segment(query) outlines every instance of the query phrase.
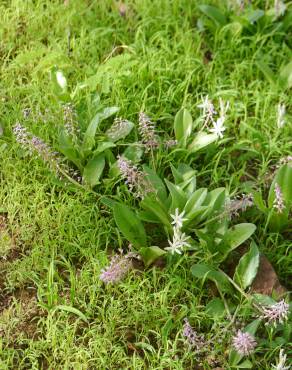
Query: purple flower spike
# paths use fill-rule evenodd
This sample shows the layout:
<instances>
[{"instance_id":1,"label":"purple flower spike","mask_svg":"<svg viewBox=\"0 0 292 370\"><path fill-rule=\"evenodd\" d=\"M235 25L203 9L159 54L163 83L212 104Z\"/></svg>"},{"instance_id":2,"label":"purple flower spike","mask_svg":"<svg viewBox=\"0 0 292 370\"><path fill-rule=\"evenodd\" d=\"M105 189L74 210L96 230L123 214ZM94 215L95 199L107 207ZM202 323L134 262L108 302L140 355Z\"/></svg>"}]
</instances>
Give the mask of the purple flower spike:
<instances>
[{"instance_id":1,"label":"purple flower spike","mask_svg":"<svg viewBox=\"0 0 292 370\"><path fill-rule=\"evenodd\" d=\"M264 307L263 309L263 313L262 318L267 320L267 324L272 324L276 325L278 323L282 323L286 320L288 319L289 309L289 305L283 300L280 301L268 307Z\"/></svg>"},{"instance_id":2,"label":"purple flower spike","mask_svg":"<svg viewBox=\"0 0 292 370\"><path fill-rule=\"evenodd\" d=\"M205 345L205 342L203 336L198 334L191 326L187 318L185 318L184 321L185 322L183 328L183 335L187 340L190 345L195 347L197 350L201 348Z\"/></svg>"},{"instance_id":3,"label":"purple flower spike","mask_svg":"<svg viewBox=\"0 0 292 370\"><path fill-rule=\"evenodd\" d=\"M155 128L154 124L146 114L142 112L140 112L139 117L139 132L142 138L142 143L144 144L146 151L152 150L157 148L159 144L157 138L155 134Z\"/></svg>"},{"instance_id":4,"label":"purple flower spike","mask_svg":"<svg viewBox=\"0 0 292 370\"><path fill-rule=\"evenodd\" d=\"M273 206L277 211L278 213L282 213L285 208L285 206L282 192L280 187L278 183L276 183L275 186L274 190L275 194L275 199L273 205Z\"/></svg>"},{"instance_id":5,"label":"purple flower spike","mask_svg":"<svg viewBox=\"0 0 292 370\"><path fill-rule=\"evenodd\" d=\"M119 282L124 279L132 267L132 263L129 255L117 255L113 257L112 258L110 264L110 265L101 271L100 278L105 284L110 284L110 283L114 284Z\"/></svg>"}]
</instances>

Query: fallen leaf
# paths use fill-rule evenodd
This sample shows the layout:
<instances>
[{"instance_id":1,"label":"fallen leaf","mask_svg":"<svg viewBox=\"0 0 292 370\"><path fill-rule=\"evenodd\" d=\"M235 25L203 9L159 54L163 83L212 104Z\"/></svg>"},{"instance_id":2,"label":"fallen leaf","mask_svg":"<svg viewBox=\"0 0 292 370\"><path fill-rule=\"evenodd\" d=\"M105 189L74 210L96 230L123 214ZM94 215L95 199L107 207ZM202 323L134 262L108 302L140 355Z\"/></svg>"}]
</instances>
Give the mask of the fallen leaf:
<instances>
[{"instance_id":1,"label":"fallen leaf","mask_svg":"<svg viewBox=\"0 0 292 370\"><path fill-rule=\"evenodd\" d=\"M274 293L277 297L281 297L287 292L286 288L281 285L277 275L272 265L264 255L261 254L259 267L258 272L255 278L251 287L251 293L257 293L271 296Z\"/></svg>"}]
</instances>

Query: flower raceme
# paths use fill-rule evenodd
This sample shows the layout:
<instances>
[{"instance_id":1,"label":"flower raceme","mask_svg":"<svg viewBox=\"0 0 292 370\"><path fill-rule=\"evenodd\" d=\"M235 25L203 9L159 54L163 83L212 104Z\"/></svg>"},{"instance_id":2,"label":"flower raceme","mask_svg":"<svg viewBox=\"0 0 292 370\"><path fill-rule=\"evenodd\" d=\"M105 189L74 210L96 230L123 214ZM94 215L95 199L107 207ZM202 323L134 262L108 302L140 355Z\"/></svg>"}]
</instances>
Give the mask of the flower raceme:
<instances>
[{"instance_id":1,"label":"flower raceme","mask_svg":"<svg viewBox=\"0 0 292 370\"><path fill-rule=\"evenodd\" d=\"M51 170L52 170L62 177L59 172L60 172L61 166L60 160L56 152L55 152L44 142L39 138L35 136L28 132L26 128L19 123L16 123L13 128L13 132L18 143L31 154L34 152L46 163L47 163Z\"/></svg>"},{"instance_id":2,"label":"flower raceme","mask_svg":"<svg viewBox=\"0 0 292 370\"><path fill-rule=\"evenodd\" d=\"M139 117L139 132L141 136L143 145L145 146L145 150L148 151L155 149L159 146L159 143L155 134L155 126L154 124L146 114L142 112L140 112Z\"/></svg>"},{"instance_id":3,"label":"flower raceme","mask_svg":"<svg viewBox=\"0 0 292 370\"><path fill-rule=\"evenodd\" d=\"M285 206L282 191L278 183L276 183L275 186L274 190L275 194L275 199L273 205L273 206L279 214L283 212L285 208Z\"/></svg>"},{"instance_id":4,"label":"flower raceme","mask_svg":"<svg viewBox=\"0 0 292 370\"><path fill-rule=\"evenodd\" d=\"M186 339L189 345L196 348L198 350L205 346L205 341L202 335L199 335L191 326L188 320L188 319L185 318L184 321L183 331L182 333L183 335Z\"/></svg>"},{"instance_id":5,"label":"flower raceme","mask_svg":"<svg viewBox=\"0 0 292 370\"><path fill-rule=\"evenodd\" d=\"M102 281L106 284L114 284L119 282L124 279L133 266L132 264L131 257L133 257L133 254L134 253L130 252L125 255L122 254L116 255L112 257L109 265L105 269L101 270L100 279Z\"/></svg>"},{"instance_id":6,"label":"flower raceme","mask_svg":"<svg viewBox=\"0 0 292 370\"><path fill-rule=\"evenodd\" d=\"M118 156L117 165L120 171L121 175L129 189L133 193L135 197L143 199L148 193L154 191L149 181L147 181L147 177L145 173L139 170L136 165L135 165L129 160L122 156Z\"/></svg>"},{"instance_id":7,"label":"flower raceme","mask_svg":"<svg viewBox=\"0 0 292 370\"><path fill-rule=\"evenodd\" d=\"M267 324L272 324L275 326L279 323L283 323L284 321L288 319L289 309L289 305L283 300L280 301L270 306L264 307L262 308L263 312L263 314L260 318L267 320Z\"/></svg>"}]
</instances>

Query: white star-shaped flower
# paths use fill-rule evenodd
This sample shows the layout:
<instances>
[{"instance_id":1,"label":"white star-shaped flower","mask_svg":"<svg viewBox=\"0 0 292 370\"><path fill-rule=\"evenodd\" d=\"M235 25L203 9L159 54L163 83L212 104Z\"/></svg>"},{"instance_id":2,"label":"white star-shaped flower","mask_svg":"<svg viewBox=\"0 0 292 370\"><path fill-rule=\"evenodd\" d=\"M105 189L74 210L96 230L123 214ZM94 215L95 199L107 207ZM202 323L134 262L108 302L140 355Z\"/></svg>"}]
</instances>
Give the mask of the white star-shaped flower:
<instances>
[{"instance_id":1,"label":"white star-shaped flower","mask_svg":"<svg viewBox=\"0 0 292 370\"><path fill-rule=\"evenodd\" d=\"M168 242L170 246L165 248L165 250L169 251L172 254L176 253L181 254L182 252L183 247L188 247L190 246L188 242L187 244L187 240L190 238L184 233L180 233L182 232L178 229L176 228L173 229L174 232L173 239L172 241L168 240Z\"/></svg>"},{"instance_id":2,"label":"white star-shaped flower","mask_svg":"<svg viewBox=\"0 0 292 370\"><path fill-rule=\"evenodd\" d=\"M199 108L203 110L203 114L204 118L206 116L210 118L211 117L216 113L214 106L211 100L209 100L208 95L204 98L203 97L202 103L196 106Z\"/></svg>"},{"instance_id":3,"label":"white star-shaped flower","mask_svg":"<svg viewBox=\"0 0 292 370\"><path fill-rule=\"evenodd\" d=\"M183 222L187 220L186 218L183 218L185 214L185 211L184 211L179 214L179 210L177 207L175 210L175 214L172 214L170 215L173 220L171 224L175 226L174 227L178 228L182 228L183 224Z\"/></svg>"},{"instance_id":4,"label":"white star-shaped flower","mask_svg":"<svg viewBox=\"0 0 292 370\"><path fill-rule=\"evenodd\" d=\"M223 133L226 129L225 125L224 127L225 118L226 117L222 116L218 118L217 121L213 121L213 128L209 129L209 131L216 134L219 138L223 138Z\"/></svg>"}]
</instances>

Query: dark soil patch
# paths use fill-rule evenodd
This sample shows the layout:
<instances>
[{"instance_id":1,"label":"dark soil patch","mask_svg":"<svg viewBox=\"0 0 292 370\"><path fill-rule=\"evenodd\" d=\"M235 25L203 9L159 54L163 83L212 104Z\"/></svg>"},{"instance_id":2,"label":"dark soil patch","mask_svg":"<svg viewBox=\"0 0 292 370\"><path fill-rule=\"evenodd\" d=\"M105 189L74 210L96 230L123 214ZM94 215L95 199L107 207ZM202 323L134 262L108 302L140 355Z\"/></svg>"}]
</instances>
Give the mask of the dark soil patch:
<instances>
[{"instance_id":1,"label":"dark soil patch","mask_svg":"<svg viewBox=\"0 0 292 370\"><path fill-rule=\"evenodd\" d=\"M11 310L7 314L7 316L12 315L14 319L19 319L14 328L13 329L13 336L9 340L14 348L18 338L22 333L26 338L35 340L39 338L40 334L37 330L37 324L38 318L44 315L44 313L37 305L37 301L36 288L26 287L26 288L17 290L12 293L6 295L2 295L1 298L0 315L3 315L5 310ZM5 333L5 328L0 328L0 331L4 337ZM17 314L14 310L14 306L18 305Z\"/></svg>"}]
</instances>

